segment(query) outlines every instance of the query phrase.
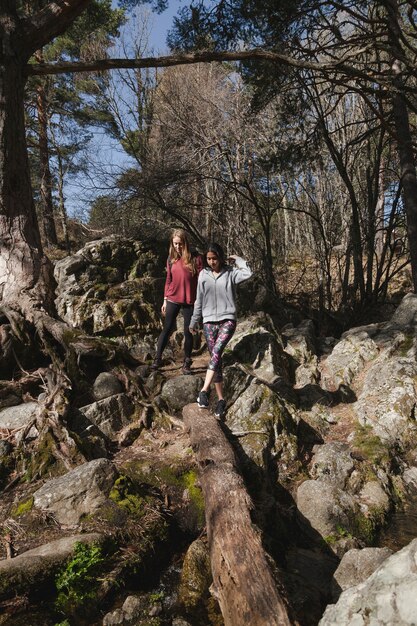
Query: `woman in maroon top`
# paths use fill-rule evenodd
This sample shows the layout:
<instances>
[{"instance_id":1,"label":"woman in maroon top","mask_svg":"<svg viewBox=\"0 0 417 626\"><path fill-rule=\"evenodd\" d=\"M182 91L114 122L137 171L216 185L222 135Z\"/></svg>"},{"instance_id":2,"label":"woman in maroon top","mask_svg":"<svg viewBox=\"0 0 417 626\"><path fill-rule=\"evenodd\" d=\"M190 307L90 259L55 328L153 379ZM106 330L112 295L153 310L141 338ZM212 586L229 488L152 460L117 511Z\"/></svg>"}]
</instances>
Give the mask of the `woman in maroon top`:
<instances>
[{"instance_id":1,"label":"woman in maroon top","mask_svg":"<svg viewBox=\"0 0 417 626\"><path fill-rule=\"evenodd\" d=\"M203 265L201 256L192 256L187 235L183 230L178 229L173 231L170 242L169 255L167 261L167 274L164 293L164 300L161 311L165 317L164 326L158 340L155 360L152 365L152 369L158 369L162 363L162 354L175 327L176 319L181 308L184 320L184 355L183 374L191 374L191 355L193 344L193 337L189 330L189 325L193 311L193 306L195 301L198 277Z\"/></svg>"}]
</instances>

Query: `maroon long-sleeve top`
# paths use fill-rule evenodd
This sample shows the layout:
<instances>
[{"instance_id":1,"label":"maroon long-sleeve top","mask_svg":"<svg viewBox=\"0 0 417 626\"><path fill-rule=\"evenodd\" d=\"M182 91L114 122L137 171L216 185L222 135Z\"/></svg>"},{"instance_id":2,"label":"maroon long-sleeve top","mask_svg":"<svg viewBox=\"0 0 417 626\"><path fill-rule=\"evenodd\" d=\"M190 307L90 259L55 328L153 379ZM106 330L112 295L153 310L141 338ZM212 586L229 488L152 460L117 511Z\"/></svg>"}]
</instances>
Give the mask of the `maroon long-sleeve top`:
<instances>
[{"instance_id":1,"label":"maroon long-sleeve top","mask_svg":"<svg viewBox=\"0 0 417 626\"><path fill-rule=\"evenodd\" d=\"M182 258L172 262L168 258L166 267L167 273L164 292L164 298L172 302L179 304L194 304L196 297L197 284L198 280L198 276L203 267L202 256L196 256L194 260L196 267L196 272L194 275L184 264Z\"/></svg>"}]
</instances>

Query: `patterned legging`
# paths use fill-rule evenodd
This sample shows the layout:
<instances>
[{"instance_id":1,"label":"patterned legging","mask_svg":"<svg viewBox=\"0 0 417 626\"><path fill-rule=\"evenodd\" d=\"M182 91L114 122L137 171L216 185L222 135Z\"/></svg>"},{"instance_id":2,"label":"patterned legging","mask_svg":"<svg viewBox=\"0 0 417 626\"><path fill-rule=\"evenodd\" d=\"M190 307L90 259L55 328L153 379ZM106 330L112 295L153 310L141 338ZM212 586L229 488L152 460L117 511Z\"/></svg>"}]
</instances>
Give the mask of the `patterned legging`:
<instances>
[{"instance_id":1,"label":"patterned legging","mask_svg":"<svg viewBox=\"0 0 417 626\"><path fill-rule=\"evenodd\" d=\"M236 327L236 320L225 320L220 322L208 322L203 324L203 330L211 358L208 367L209 370L215 371L214 382L222 382L223 378L222 373L222 354L227 344L234 334Z\"/></svg>"}]
</instances>

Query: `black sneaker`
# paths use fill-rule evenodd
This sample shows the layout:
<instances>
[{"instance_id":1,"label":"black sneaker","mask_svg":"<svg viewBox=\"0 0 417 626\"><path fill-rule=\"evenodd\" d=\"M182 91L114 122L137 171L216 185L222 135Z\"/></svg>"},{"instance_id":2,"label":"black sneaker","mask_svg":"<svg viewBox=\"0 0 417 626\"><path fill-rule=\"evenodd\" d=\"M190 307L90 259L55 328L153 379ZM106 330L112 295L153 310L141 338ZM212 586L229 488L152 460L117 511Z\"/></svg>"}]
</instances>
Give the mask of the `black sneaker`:
<instances>
[{"instance_id":1,"label":"black sneaker","mask_svg":"<svg viewBox=\"0 0 417 626\"><path fill-rule=\"evenodd\" d=\"M201 390L197 398L197 403L200 408L205 408L206 410L209 406L208 396L207 392Z\"/></svg>"},{"instance_id":2,"label":"black sneaker","mask_svg":"<svg viewBox=\"0 0 417 626\"><path fill-rule=\"evenodd\" d=\"M217 403L215 411L215 417L220 418L224 417L224 416L226 412L226 403L224 399L222 399L217 402Z\"/></svg>"},{"instance_id":3,"label":"black sneaker","mask_svg":"<svg viewBox=\"0 0 417 626\"><path fill-rule=\"evenodd\" d=\"M188 358L186 360L185 358L182 368L182 373L185 375L191 375L192 373L191 368L192 360Z\"/></svg>"}]
</instances>

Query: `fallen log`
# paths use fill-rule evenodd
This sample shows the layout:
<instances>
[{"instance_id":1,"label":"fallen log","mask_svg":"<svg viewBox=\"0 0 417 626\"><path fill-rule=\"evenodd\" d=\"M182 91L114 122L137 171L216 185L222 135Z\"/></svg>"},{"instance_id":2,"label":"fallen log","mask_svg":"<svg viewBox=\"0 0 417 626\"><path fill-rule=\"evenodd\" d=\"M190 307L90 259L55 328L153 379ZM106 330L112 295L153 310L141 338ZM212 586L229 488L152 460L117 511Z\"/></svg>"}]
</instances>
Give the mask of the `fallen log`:
<instances>
[{"instance_id":1,"label":"fallen log","mask_svg":"<svg viewBox=\"0 0 417 626\"><path fill-rule=\"evenodd\" d=\"M190 441L199 465L199 477L205 503L206 521L213 581L213 593L218 600L226 626L285 626L291 624L286 605L282 596L278 590L265 552L262 545L260 533L251 521L251 512L254 508L251 499L246 490L233 449L222 429L219 421L207 411L202 410L194 403L183 408L184 426L190 437Z\"/></svg>"}]
</instances>

